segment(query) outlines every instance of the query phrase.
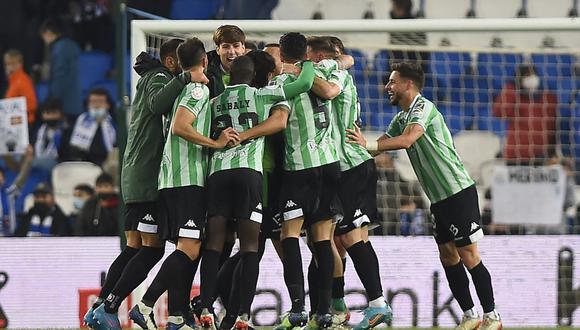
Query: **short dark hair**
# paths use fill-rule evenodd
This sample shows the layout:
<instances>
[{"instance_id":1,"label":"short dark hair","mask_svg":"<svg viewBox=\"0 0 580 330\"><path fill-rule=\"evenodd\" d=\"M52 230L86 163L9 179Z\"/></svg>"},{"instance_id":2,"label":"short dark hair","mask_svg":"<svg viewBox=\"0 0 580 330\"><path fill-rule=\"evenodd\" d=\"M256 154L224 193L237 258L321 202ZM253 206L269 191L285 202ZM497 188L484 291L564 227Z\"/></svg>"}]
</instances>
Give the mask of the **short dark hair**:
<instances>
[{"instance_id":1,"label":"short dark hair","mask_svg":"<svg viewBox=\"0 0 580 330\"><path fill-rule=\"evenodd\" d=\"M397 71L402 78L412 80L419 90L423 88L425 81L425 75L423 71L421 66L417 63L413 62L397 62L392 64L391 65L391 71Z\"/></svg>"},{"instance_id":2,"label":"short dark hair","mask_svg":"<svg viewBox=\"0 0 580 330\"><path fill-rule=\"evenodd\" d=\"M233 83L251 82L253 79L255 66L254 61L249 57L245 55L243 56L239 56L235 58L232 62L230 70L230 81Z\"/></svg>"},{"instance_id":3,"label":"short dark hair","mask_svg":"<svg viewBox=\"0 0 580 330\"><path fill-rule=\"evenodd\" d=\"M256 50L258 49L258 45L253 41L245 41L245 48L248 50Z\"/></svg>"},{"instance_id":4,"label":"short dark hair","mask_svg":"<svg viewBox=\"0 0 580 330\"><path fill-rule=\"evenodd\" d=\"M104 172L100 174L96 179L95 185L109 184L113 185L114 183L113 177L109 174Z\"/></svg>"},{"instance_id":5,"label":"short dark hair","mask_svg":"<svg viewBox=\"0 0 580 330\"><path fill-rule=\"evenodd\" d=\"M324 38L328 39L331 44L336 48L339 50L340 54L344 54L346 53L344 45L341 39L335 36L325 36L321 37Z\"/></svg>"},{"instance_id":6,"label":"short dark hair","mask_svg":"<svg viewBox=\"0 0 580 330\"><path fill-rule=\"evenodd\" d=\"M245 43L246 37L244 33L238 26L232 25L222 25L214 32L213 36L213 40L216 46L218 46L223 43L233 43L238 42Z\"/></svg>"},{"instance_id":7,"label":"short dark hair","mask_svg":"<svg viewBox=\"0 0 580 330\"><path fill-rule=\"evenodd\" d=\"M62 102L57 98L49 98L43 102L41 106L41 112L58 112L62 113L63 111L62 106Z\"/></svg>"},{"instance_id":8,"label":"short dark hair","mask_svg":"<svg viewBox=\"0 0 580 330\"><path fill-rule=\"evenodd\" d=\"M185 41L183 40L178 38L174 38L163 42L161 45L160 50L160 59L163 63L165 59L170 56L176 58L176 51L179 45L183 43Z\"/></svg>"},{"instance_id":9,"label":"short dark hair","mask_svg":"<svg viewBox=\"0 0 580 330\"><path fill-rule=\"evenodd\" d=\"M251 50L246 56L252 59L254 63L254 69L255 73L252 81L250 85L254 87L259 88L265 87L268 83L268 74L276 70L276 64L274 58L268 53L264 51L260 50Z\"/></svg>"},{"instance_id":10,"label":"short dark hair","mask_svg":"<svg viewBox=\"0 0 580 330\"><path fill-rule=\"evenodd\" d=\"M105 96L107 100L107 102L112 109L114 102L111 96L107 90L107 89L100 87L94 87L96 88L92 88L87 95L87 103L89 98L92 95Z\"/></svg>"},{"instance_id":11,"label":"short dark hair","mask_svg":"<svg viewBox=\"0 0 580 330\"><path fill-rule=\"evenodd\" d=\"M519 66L518 66L516 70L516 77L522 77L530 75L537 72L537 71L534 65L530 64L523 64Z\"/></svg>"},{"instance_id":12,"label":"short dark hair","mask_svg":"<svg viewBox=\"0 0 580 330\"><path fill-rule=\"evenodd\" d=\"M77 184L74 188L74 190L77 190L82 191L90 195L94 195L95 191L94 190L90 185L82 183L83 184Z\"/></svg>"},{"instance_id":13,"label":"short dark hair","mask_svg":"<svg viewBox=\"0 0 580 330\"><path fill-rule=\"evenodd\" d=\"M64 30L63 24L61 20L57 18L52 17L48 17L41 25L39 29L41 33L43 32L50 31L58 35L62 34Z\"/></svg>"},{"instance_id":14,"label":"short dark hair","mask_svg":"<svg viewBox=\"0 0 580 330\"><path fill-rule=\"evenodd\" d=\"M301 60L305 57L307 49L307 41L306 37L302 34L298 32L290 32L281 36L280 41L279 40L281 54L285 59L292 60Z\"/></svg>"},{"instance_id":15,"label":"short dark hair","mask_svg":"<svg viewBox=\"0 0 580 330\"><path fill-rule=\"evenodd\" d=\"M327 54L335 54L336 52L335 46L331 43L329 39L317 36L312 36L314 37L309 37L307 40L307 46L309 46L310 47L312 51L319 51L323 52Z\"/></svg>"},{"instance_id":16,"label":"short dark hair","mask_svg":"<svg viewBox=\"0 0 580 330\"><path fill-rule=\"evenodd\" d=\"M271 47L275 47L280 48L280 44L278 43L268 43L264 45L264 48Z\"/></svg>"},{"instance_id":17,"label":"short dark hair","mask_svg":"<svg viewBox=\"0 0 580 330\"><path fill-rule=\"evenodd\" d=\"M202 63L202 60L206 53L204 45L202 41L195 37L189 38L184 42L178 46L177 51L177 56L180 66L185 70L189 69Z\"/></svg>"}]
</instances>

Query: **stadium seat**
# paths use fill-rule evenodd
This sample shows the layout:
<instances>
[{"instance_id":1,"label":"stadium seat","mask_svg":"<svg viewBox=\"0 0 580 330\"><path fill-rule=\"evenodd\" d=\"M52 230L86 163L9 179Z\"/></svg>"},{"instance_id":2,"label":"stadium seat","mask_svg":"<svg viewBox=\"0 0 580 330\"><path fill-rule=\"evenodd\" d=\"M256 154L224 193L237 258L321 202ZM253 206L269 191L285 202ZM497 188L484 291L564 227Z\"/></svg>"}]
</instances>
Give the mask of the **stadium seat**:
<instances>
[{"instance_id":1,"label":"stadium seat","mask_svg":"<svg viewBox=\"0 0 580 330\"><path fill-rule=\"evenodd\" d=\"M170 11L170 19L198 19L202 20L207 19L213 19L216 15L220 5L224 1L214 0L173 0Z\"/></svg>"},{"instance_id":2,"label":"stadium seat","mask_svg":"<svg viewBox=\"0 0 580 330\"><path fill-rule=\"evenodd\" d=\"M446 122L451 133L454 135L459 132L465 130L470 130L473 126L473 109L464 105L457 103L442 102L438 105L436 105L443 116Z\"/></svg>"},{"instance_id":3,"label":"stadium seat","mask_svg":"<svg viewBox=\"0 0 580 330\"><path fill-rule=\"evenodd\" d=\"M558 108L557 127L557 141L560 145L563 156L569 157L574 155L573 147L575 142L574 137L577 132L575 129L575 121L580 120L574 116L574 110L573 105L569 104L561 103Z\"/></svg>"},{"instance_id":4,"label":"stadium seat","mask_svg":"<svg viewBox=\"0 0 580 330\"><path fill-rule=\"evenodd\" d=\"M491 113L491 104L480 104L474 107L474 114L475 128L482 131L488 131L492 132L498 136L501 137L505 136L507 126L507 122L505 120L497 118Z\"/></svg>"},{"instance_id":5,"label":"stadium seat","mask_svg":"<svg viewBox=\"0 0 580 330\"><path fill-rule=\"evenodd\" d=\"M532 63L537 68L538 74L542 76L561 77L572 77L572 72L573 64L575 63L575 59L574 55L570 54L547 54L532 54L531 57Z\"/></svg>"},{"instance_id":6,"label":"stadium seat","mask_svg":"<svg viewBox=\"0 0 580 330\"><path fill-rule=\"evenodd\" d=\"M497 165L505 165L505 161L500 158L496 158L491 160L486 161L481 164L479 170L479 178L476 183L477 185L481 187L485 190L490 187L493 181L494 170Z\"/></svg>"},{"instance_id":7,"label":"stadium seat","mask_svg":"<svg viewBox=\"0 0 580 330\"><path fill-rule=\"evenodd\" d=\"M394 152L395 154L394 160L395 168L403 180L410 182L417 181L417 178L413 168L407 154L405 150L398 150Z\"/></svg>"},{"instance_id":8,"label":"stadium seat","mask_svg":"<svg viewBox=\"0 0 580 330\"><path fill-rule=\"evenodd\" d=\"M354 57L354 65L352 69L351 70L351 74L357 74L360 72L361 74L367 69L369 64L367 56L360 50L358 49L345 49L346 53Z\"/></svg>"},{"instance_id":9,"label":"stadium seat","mask_svg":"<svg viewBox=\"0 0 580 330\"><path fill-rule=\"evenodd\" d=\"M489 79L486 77L475 75L465 74L451 80L451 88L449 93L451 102L485 103L489 103L493 98L493 89Z\"/></svg>"},{"instance_id":10,"label":"stadium seat","mask_svg":"<svg viewBox=\"0 0 580 330\"><path fill-rule=\"evenodd\" d=\"M447 87L451 85L451 80L470 71L469 69L471 65L471 59L469 53L465 52L433 52L431 55L431 71L436 79L439 87Z\"/></svg>"},{"instance_id":11,"label":"stadium seat","mask_svg":"<svg viewBox=\"0 0 580 330\"><path fill-rule=\"evenodd\" d=\"M65 214L70 214L73 210L73 190L76 185L83 183L93 185L98 175L102 174L102 171L100 167L90 162L64 162L56 165L52 172L52 183L56 202L59 204Z\"/></svg>"},{"instance_id":12,"label":"stadium seat","mask_svg":"<svg viewBox=\"0 0 580 330\"><path fill-rule=\"evenodd\" d=\"M380 74L381 75L383 75L389 71L389 51L387 50L381 50L375 54L374 60L373 65L374 63L374 71Z\"/></svg>"},{"instance_id":13,"label":"stadium seat","mask_svg":"<svg viewBox=\"0 0 580 330\"><path fill-rule=\"evenodd\" d=\"M82 95L86 95L86 93L91 86L98 81L104 80L107 74L113 67L113 58L111 54L99 51L90 51L81 53L79 61L80 62L79 71Z\"/></svg>"},{"instance_id":14,"label":"stadium seat","mask_svg":"<svg viewBox=\"0 0 580 330\"><path fill-rule=\"evenodd\" d=\"M49 90L47 82L41 81L43 82L38 82L35 86L36 97L37 99L38 104L40 104L47 99L47 98L49 94Z\"/></svg>"},{"instance_id":15,"label":"stadium seat","mask_svg":"<svg viewBox=\"0 0 580 330\"><path fill-rule=\"evenodd\" d=\"M464 163L469 174L477 181L480 177L480 168L483 163L495 159L501 147L500 138L491 132L479 131L463 131L456 134L453 139L457 151Z\"/></svg>"},{"instance_id":16,"label":"stadium seat","mask_svg":"<svg viewBox=\"0 0 580 330\"><path fill-rule=\"evenodd\" d=\"M23 209L22 211L26 213L29 210L33 207L34 203L34 197L32 193L28 194L24 197L23 205Z\"/></svg>"},{"instance_id":17,"label":"stadium seat","mask_svg":"<svg viewBox=\"0 0 580 330\"><path fill-rule=\"evenodd\" d=\"M493 85L495 89L500 89L506 82L514 79L517 66L523 62L523 54L505 53L479 53L477 57L477 73L482 76L487 77L491 77Z\"/></svg>"}]
</instances>

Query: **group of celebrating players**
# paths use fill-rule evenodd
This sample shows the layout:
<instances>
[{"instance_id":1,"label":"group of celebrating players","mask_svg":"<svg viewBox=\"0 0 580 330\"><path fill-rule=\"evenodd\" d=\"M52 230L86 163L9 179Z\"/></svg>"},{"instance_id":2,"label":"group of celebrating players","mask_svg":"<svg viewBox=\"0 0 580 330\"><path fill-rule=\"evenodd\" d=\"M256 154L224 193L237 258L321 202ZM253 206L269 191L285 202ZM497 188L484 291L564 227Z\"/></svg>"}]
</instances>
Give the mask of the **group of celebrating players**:
<instances>
[{"instance_id":1,"label":"group of celebrating players","mask_svg":"<svg viewBox=\"0 0 580 330\"><path fill-rule=\"evenodd\" d=\"M434 105L419 94L425 78L419 65L407 62L394 64L386 88L391 104L402 107L383 137L367 143L358 129L360 109L354 80L347 70L355 60L346 54L341 40L332 36L305 36L296 32L285 33L277 44L269 44L262 50L245 51L245 34L238 26L223 25L214 32L215 51L206 52L203 42L196 38L166 40L160 48L160 61L143 51L137 58L134 68L139 74L121 177L122 194L126 205L125 230L127 245L111 265L98 298L83 320L92 329L121 329L117 314L121 302L140 284L163 255L166 240L176 244L176 250L168 256L143 297L129 312L130 318L143 329L156 329L152 308L163 292L168 291L168 329L251 329L250 314L266 239L270 239L284 266L284 279L291 301L291 309L281 317L276 330L346 328L350 315L344 300L344 269L348 253L369 299L362 320L354 329L367 330L392 320L392 311L383 294L378 259L367 232L377 219L376 196L377 174L372 154L386 150L407 149L417 176L432 204L435 236L450 287L464 314L458 329L501 329L501 321L495 309L491 279L479 256L476 243L483 235L480 225L477 193L454 148L448 128ZM308 271L310 313L306 312L303 268L299 239L304 233L312 255ZM469 270L484 312L483 321L472 301L465 267ZM201 295L188 301L193 279L200 263ZM218 297L227 312L219 323L212 308ZM239 241L239 251L231 256L236 237Z\"/></svg>"}]
</instances>

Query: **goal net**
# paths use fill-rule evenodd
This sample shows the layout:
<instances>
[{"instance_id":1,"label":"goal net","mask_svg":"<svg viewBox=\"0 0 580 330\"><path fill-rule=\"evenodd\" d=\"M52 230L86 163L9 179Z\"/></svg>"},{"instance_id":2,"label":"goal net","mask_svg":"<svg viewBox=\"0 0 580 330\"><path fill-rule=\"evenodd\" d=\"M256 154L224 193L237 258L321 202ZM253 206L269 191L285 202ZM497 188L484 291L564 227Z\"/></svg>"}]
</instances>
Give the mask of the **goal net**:
<instances>
[{"instance_id":1,"label":"goal net","mask_svg":"<svg viewBox=\"0 0 580 330\"><path fill-rule=\"evenodd\" d=\"M278 41L281 33L296 31L309 35L333 35L341 38L349 53L355 58L355 64L350 70L357 86L363 128L367 137L374 138L382 134L399 109L390 105L383 89L391 62L401 60L420 61L427 77L421 94L433 101L443 116L454 137L455 144L470 174L477 183L485 232L492 234L565 234L580 233L575 192L580 173L580 70L579 61L580 21L569 19L464 19L425 20L344 20L308 21L132 21L131 54L132 59L143 50L157 55L161 43L168 38L196 36L205 42L207 51L215 49L211 37L216 28L224 24L236 24L244 30L247 40L260 45ZM404 151L381 154L376 159L379 176L377 192L381 223L378 232L383 234L409 236L430 235L429 206ZM512 325L571 325L574 306L574 292L571 286L568 291L553 297L562 306L549 322L522 307L523 321ZM133 93L137 78L133 71L132 81ZM453 323L449 319L440 324L447 326Z\"/></svg>"}]
</instances>

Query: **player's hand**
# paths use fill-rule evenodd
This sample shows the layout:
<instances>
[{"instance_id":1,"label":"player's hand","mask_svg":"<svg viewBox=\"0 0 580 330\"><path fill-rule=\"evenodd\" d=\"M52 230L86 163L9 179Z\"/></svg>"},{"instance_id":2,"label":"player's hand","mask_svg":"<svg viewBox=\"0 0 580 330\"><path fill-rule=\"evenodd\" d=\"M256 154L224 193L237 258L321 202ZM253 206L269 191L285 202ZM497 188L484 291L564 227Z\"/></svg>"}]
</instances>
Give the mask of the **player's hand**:
<instances>
[{"instance_id":1,"label":"player's hand","mask_svg":"<svg viewBox=\"0 0 580 330\"><path fill-rule=\"evenodd\" d=\"M191 76L191 82L205 84L205 85L209 83L209 80L206 75L202 72L195 71L197 72L190 72Z\"/></svg>"},{"instance_id":2,"label":"player's hand","mask_svg":"<svg viewBox=\"0 0 580 330\"><path fill-rule=\"evenodd\" d=\"M349 143L358 144L366 148L367 143L358 126L358 125L354 124L354 129L346 129L347 135L346 133L347 140Z\"/></svg>"},{"instance_id":3,"label":"player's hand","mask_svg":"<svg viewBox=\"0 0 580 330\"><path fill-rule=\"evenodd\" d=\"M287 63L285 63L283 64L282 73L288 73L296 75L299 75L301 71L301 68L295 65Z\"/></svg>"},{"instance_id":4,"label":"player's hand","mask_svg":"<svg viewBox=\"0 0 580 330\"><path fill-rule=\"evenodd\" d=\"M25 159L32 160L34 157L34 147L33 149L32 145L28 145L25 150L25 151L24 155Z\"/></svg>"},{"instance_id":5,"label":"player's hand","mask_svg":"<svg viewBox=\"0 0 580 330\"><path fill-rule=\"evenodd\" d=\"M224 129L221 133L217 140L216 139L218 149L220 149L230 145L231 142L234 146L240 143L239 133L232 128L233 127L229 127L225 129Z\"/></svg>"}]
</instances>

